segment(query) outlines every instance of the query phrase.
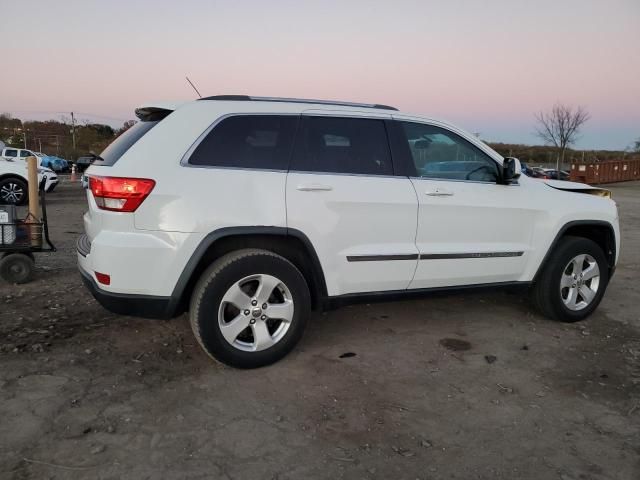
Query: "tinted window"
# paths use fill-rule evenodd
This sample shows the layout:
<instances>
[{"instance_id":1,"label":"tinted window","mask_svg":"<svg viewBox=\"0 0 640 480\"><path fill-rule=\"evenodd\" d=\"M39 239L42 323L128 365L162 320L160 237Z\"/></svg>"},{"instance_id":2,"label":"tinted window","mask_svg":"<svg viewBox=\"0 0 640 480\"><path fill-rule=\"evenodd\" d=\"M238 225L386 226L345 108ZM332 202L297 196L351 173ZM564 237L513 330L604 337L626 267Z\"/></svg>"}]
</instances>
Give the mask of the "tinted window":
<instances>
[{"instance_id":1,"label":"tinted window","mask_svg":"<svg viewBox=\"0 0 640 480\"><path fill-rule=\"evenodd\" d=\"M92 162L96 165L107 166L113 166L122 156L122 155L159 122L157 121L142 121L136 123L131 127L117 137L100 155L101 159L97 159ZM89 160L93 157L87 157ZM77 162L80 163L80 158Z\"/></svg>"},{"instance_id":2,"label":"tinted window","mask_svg":"<svg viewBox=\"0 0 640 480\"><path fill-rule=\"evenodd\" d=\"M321 117L303 117L302 129L297 141L291 169L301 171L363 174L374 175L392 175L393 171L384 120L345 118Z\"/></svg>"},{"instance_id":3,"label":"tinted window","mask_svg":"<svg viewBox=\"0 0 640 480\"><path fill-rule=\"evenodd\" d=\"M24 150L20 151L20 157L25 158L31 156L35 156L33 153L27 150Z\"/></svg>"},{"instance_id":4,"label":"tinted window","mask_svg":"<svg viewBox=\"0 0 640 480\"><path fill-rule=\"evenodd\" d=\"M406 136L417 175L421 177L458 180L465 180L495 182L498 178L498 168L496 162L475 146L455 133L436 126L407 122L401 122Z\"/></svg>"},{"instance_id":5,"label":"tinted window","mask_svg":"<svg viewBox=\"0 0 640 480\"><path fill-rule=\"evenodd\" d=\"M225 167L252 168L283 170L287 169L298 117L294 116L260 115L249 115L247 116L232 116L222 120L218 125L214 127L195 149L189 160L189 164Z\"/></svg>"},{"instance_id":6,"label":"tinted window","mask_svg":"<svg viewBox=\"0 0 640 480\"><path fill-rule=\"evenodd\" d=\"M16 157L18 154L17 150L11 149L6 149L5 152L4 156L9 157Z\"/></svg>"}]
</instances>

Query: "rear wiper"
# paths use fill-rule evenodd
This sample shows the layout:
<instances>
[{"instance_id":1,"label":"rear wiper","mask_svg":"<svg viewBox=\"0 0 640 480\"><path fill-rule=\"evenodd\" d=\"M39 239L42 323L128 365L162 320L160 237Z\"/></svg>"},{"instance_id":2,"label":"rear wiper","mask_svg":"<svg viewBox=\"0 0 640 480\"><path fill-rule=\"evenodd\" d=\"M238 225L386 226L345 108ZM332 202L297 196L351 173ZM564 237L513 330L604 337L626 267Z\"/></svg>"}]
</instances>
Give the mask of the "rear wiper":
<instances>
[{"instance_id":1,"label":"rear wiper","mask_svg":"<svg viewBox=\"0 0 640 480\"><path fill-rule=\"evenodd\" d=\"M91 157L93 157L92 163L97 160L101 161L105 161L104 160L101 156L96 154L95 152L91 151L89 153Z\"/></svg>"}]
</instances>

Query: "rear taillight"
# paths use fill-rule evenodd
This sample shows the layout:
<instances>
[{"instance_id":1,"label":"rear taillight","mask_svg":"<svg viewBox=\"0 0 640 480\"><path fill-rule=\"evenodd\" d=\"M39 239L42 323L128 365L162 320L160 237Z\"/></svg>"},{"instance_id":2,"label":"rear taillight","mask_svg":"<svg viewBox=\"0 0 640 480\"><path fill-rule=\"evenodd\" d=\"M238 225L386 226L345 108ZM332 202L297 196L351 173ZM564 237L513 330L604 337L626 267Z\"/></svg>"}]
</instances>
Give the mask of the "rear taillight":
<instances>
[{"instance_id":1,"label":"rear taillight","mask_svg":"<svg viewBox=\"0 0 640 480\"><path fill-rule=\"evenodd\" d=\"M103 210L122 212L133 212L139 207L155 186L155 181L150 179L113 177L89 176L89 187L99 208Z\"/></svg>"}]
</instances>

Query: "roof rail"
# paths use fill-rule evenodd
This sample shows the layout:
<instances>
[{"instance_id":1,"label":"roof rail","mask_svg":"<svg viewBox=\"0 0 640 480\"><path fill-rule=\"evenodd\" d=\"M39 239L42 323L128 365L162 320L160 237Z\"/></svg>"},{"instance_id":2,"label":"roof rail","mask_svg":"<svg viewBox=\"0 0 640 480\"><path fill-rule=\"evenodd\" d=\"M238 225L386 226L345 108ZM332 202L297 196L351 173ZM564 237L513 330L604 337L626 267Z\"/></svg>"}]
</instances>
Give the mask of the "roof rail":
<instances>
[{"instance_id":1,"label":"roof rail","mask_svg":"<svg viewBox=\"0 0 640 480\"><path fill-rule=\"evenodd\" d=\"M245 95L216 95L214 96L204 97L198 100L240 101L254 101L277 102L330 105L339 106L380 109L397 111L398 109L391 106L380 104L371 104L351 102L308 99L291 98L271 97L260 97Z\"/></svg>"}]
</instances>

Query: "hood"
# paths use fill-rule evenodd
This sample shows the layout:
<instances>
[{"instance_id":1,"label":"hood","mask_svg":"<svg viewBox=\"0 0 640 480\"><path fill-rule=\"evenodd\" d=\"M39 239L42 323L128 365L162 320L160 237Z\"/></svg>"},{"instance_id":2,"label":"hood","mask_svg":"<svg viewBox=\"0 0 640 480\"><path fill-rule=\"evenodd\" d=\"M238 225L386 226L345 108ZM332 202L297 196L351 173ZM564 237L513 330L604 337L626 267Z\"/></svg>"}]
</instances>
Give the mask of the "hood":
<instances>
[{"instance_id":1,"label":"hood","mask_svg":"<svg viewBox=\"0 0 640 480\"><path fill-rule=\"evenodd\" d=\"M542 180L546 185L554 189L578 193L581 193L611 198L611 192L608 190L577 182L554 180Z\"/></svg>"}]
</instances>

